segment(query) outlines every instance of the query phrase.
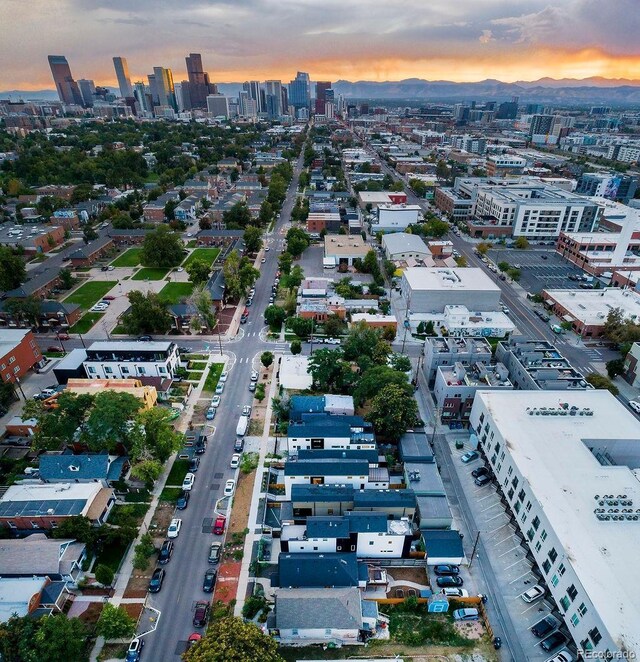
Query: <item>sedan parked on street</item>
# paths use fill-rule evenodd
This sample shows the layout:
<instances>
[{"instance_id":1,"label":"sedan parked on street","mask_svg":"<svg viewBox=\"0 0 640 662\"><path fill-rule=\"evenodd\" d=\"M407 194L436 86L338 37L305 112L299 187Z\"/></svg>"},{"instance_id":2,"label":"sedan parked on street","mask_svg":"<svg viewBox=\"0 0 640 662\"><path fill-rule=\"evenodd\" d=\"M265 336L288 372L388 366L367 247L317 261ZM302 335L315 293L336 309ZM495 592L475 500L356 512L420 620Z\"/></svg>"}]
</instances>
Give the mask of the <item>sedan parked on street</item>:
<instances>
[{"instance_id":1,"label":"sedan parked on street","mask_svg":"<svg viewBox=\"0 0 640 662\"><path fill-rule=\"evenodd\" d=\"M195 480L195 474L191 473L187 473L183 481L182 485L182 489L185 491L192 491Z\"/></svg>"},{"instance_id":2,"label":"sedan parked on street","mask_svg":"<svg viewBox=\"0 0 640 662\"><path fill-rule=\"evenodd\" d=\"M167 537L170 538L177 538L181 529L182 521L179 517L172 519L168 528Z\"/></svg>"},{"instance_id":3,"label":"sedan parked on street","mask_svg":"<svg viewBox=\"0 0 640 662\"><path fill-rule=\"evenodd\" d=\"M214 589L217 575L217 570L211 568L206 571L204 576L202 589L206 593L212 593Z\"/></svg>"},{"instance_id":4,"label":"sedan parked on street","mask_svg":"<svg viewBox=\"0 0 640 662\"><path fill-rule=\"evenodd\" d=\"M149 592L153 593L157 593L161 590L165 575L164 569L160 568L156 568L154 571L149 583Z\"/></svg>"}]
</instances>

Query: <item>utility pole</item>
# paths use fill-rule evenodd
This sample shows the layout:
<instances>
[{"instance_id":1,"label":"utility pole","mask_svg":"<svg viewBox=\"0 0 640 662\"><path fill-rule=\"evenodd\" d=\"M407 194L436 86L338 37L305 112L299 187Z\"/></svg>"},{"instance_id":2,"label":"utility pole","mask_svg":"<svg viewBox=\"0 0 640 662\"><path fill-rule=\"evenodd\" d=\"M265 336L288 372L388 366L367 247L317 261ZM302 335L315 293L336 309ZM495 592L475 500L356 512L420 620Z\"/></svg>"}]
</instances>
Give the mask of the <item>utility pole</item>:
<instances>
[{"instance_id":1,"label":"utility pole","mask_svg":"<svg viewBox=\"0 0 640 662\"><path fill-rule=\"evenodd\" d=\"M467 567L471 568L477 549L477 548L479 541L480 535L480 531L478 531L476 535L470 559L469 566Z\"/></svg>"}]
</instances>

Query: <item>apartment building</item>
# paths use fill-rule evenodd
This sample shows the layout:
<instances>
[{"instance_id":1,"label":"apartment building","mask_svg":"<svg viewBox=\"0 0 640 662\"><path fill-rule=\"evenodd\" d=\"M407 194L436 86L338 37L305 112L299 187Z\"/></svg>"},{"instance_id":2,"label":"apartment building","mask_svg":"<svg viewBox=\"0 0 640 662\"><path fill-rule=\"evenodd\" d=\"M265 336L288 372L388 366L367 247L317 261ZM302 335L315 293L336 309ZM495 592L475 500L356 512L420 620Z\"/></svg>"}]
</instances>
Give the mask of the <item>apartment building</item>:
<instances>
[{"instance_id":1,"label":"apartment building","mask_svg":"<svg viewBox=\"0 0 640 662\"><path fill-rule=\"evenodd\" d=\"M377 206L376 215L371 223L371 233L375 234L379 232L387 233L404 231L411 225L417 224L422 218L422 210L419 205L395 204L382 204Z\"/></svg>"},{"instance_id":2,"label":"apartment building","mask_svg":"<svg viewBox=\"0 0 640 662\"><path fill-rule=\"evenodd\" d=\"M634 196L638 186L638 175L627 175L615 172L598 172L596 173L585 173L580 176L577 183L576 192L586 196L595 196L607 198L611 200L619 200L627 204Z\"/></svg>"},{"instance_id":3,"label":"apartment building","mask_svg":"<svg viewBox=\"0 0 640 662\"><path fill-rule=\"evenodd\" d=\"M509 175L521 175L526 167L526 159L513 155L504 154L500 155L491 155L486 158L487 170L487 174L490 178L494 176L501 177L505 177Z\"/></svg>"},{"instance_id":4,"label":"apartment building","mask_svg":"<svg viewBox=\"0 0 640 662\"><path fill-rule=\"evenodd\" d=\"M525 390L581 390L592 388L585 380L583 375L571 365L553 344L545 340L531 339L520 336L515 336L506 341L499 342L496 349L496 359L504 364L508 370L509 378L516 389Z\"/></svg>"},{"instance_id":5,"label":"apartment building","mask_svg":"<svg viewBox=\"0 0 640 662\"><path fill-rule=\"evenodd\" d=\"M95 341L87 349L83 363L87 376L91 379L127 379L148 376L152 377L173 378L179 363L179 353L176 343L165 341L148 342L130 341Z\"/></svg>"},{"instance_id":6,"label":"apartment building","mask_svg":"<svg viewBox=\"0 0 640 662\"><path fill-rule=\"evenodd\" d=\"M537 564L536 573L549 590L579 651L635 657L640 655L640 575L629 568L640 542L640 486L633 470L640 464L640 435L636 418L606 390L586 390L569 393L552 391L498 393L479 391L471 413L470 423L479 440L479 447L493 470L520 537Z\"/></svg>"},{"instance_id":7,"label":"apartment building","mask_svg":"<svg viewBox=\"0 0 640 662\"><path fill-rule=\"evenodd\" d=\"M422 368L425 377L430 386L434 383L439 366L452 366L457 363L466 366L480 363L488 366L492 359L492 348L486 338L461 337L427 337L424 346L424 357Z\"/></svg>"},{"instance_id":8,"label":"apartment building","mask_svg":"<svg viewBox=\"0 0 640 662\"><path fill-rule=\"evenodd\" d=\"M17 379L23 379L34 366L44 365L44 361L31 329L0 329L0 382L15 383Z\"/></svg>"},{"instance_id":9,"label":"apartment building","mask_svg":"<svg viewBox=\"0 0 640 662\"><path fill-rule=\"evenodd\" d=\"M323 449L368 450L376 448L375 436L372 425L359 416L342 415L338 416L327 413L301 413L298 421L289 423L287 443L288 451L291 455L302 449Z\"/></svg>"}]
</instances>

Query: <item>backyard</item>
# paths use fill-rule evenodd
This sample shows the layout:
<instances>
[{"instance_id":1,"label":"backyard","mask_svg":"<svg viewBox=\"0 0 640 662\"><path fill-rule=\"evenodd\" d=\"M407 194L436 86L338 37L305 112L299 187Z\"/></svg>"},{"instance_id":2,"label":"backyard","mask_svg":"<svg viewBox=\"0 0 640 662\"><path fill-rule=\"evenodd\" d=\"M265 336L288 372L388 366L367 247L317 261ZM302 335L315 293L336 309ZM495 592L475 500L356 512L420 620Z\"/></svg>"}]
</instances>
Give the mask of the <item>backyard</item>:
<instances>
[{"instance_id":1,"label":"backyard","mask_svg":"<svg viewBox=\"0 0 640 662\"><path fill-rule=\"evenodd\" d=\"M117 283L117 281L93 281L84 284L63 300L64 302L77 304L85 310L90 308L113 288Z\"/></svg>"},{"instance_id":2,"label":"backyard","mask_svg":"<svg viewBox=\"0 0 640 662\"><path fill-rule=\"evenodd\" d=\"M140 265L140 256L142 248L139 247L135 248L131 248L129 249L118 257L112 262L111 261L111 266L118 267L134 267Z\"/></svg>"},{"instance_id":3,"label":"backyard","mask_svg":"<svg viewBox=\"0 0 640 662\"><path fill-rule=\"evenodd\" d=\"M215 260L220 252L220 248L195 248L191 253L185 260L182 266L186 267L188 265L195 260L202 260L207 262L211 265Z\"/></svg>"},{"instance_id":4,"label":"backyard","mask_svg":"<svg viewBox=\"0 0 640 662\"><path fill-rule=\"evenodd\" d=\"M169 270L164 268L143 267L136 272L131 278L131 280L162 280L167 274Z\"/></svg>"},{"instance_id":5,"label":"backyard","mask_svg":"<svg viewBox=\"0 0 640 662\"><path fill-rule=\"evenodd\" d=\"M170 304L178 304L181 300L190 296L193 290L193 284L189 282L170 282L165 285L159 293L160 298Z\"/></svg>"}]
</instances>

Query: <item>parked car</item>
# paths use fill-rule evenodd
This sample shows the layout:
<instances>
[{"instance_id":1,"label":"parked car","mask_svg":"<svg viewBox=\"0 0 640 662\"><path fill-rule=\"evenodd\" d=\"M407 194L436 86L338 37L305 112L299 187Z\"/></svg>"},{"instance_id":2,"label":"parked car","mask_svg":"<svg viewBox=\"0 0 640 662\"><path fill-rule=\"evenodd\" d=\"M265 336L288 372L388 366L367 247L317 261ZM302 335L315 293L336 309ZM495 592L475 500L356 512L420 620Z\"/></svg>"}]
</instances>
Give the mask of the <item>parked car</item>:
<instances>
[{"instance_id":1,"label":"parked car","mask_svg":"<svg viewBox=\"0 0 640 662\"><path fill-rule=\"evenodd\" d=\"M437 576L436 582L437 586L441 588L456 587L462 586L464 582L463 582L462 578L456 575Z\"/></svg>"},{"instance_id":2,"label":"parked car","mask_svg":"<svg viewBox=\"0 0 640 662\"><path fill-rule=\"evenodd\" d=\"M558 628L559 622L554 616L549 615L536 623L531 627L531 631L536 637L540 638L544 637L556 629Z\"/></svg>"},{"instance_id":3,"label":"parked car","mask_svg":"<svg viewBox=\"0 0 640 662\"><path fill-rule=\"evenodd\" d=\"M208 621L210 607L209 603L205 602L197 602L195 607L195 611L193 619L193 623L194 627L200 628L205 626Z\"/></svg>"},{"instance_id":4,"label":"parked car","mask_svg":"<svg viewBox=\"0 0 640 662\"><path fill-rule=\"evenodd\" d=\"M575 658L567 649L563 649L555 655L547 660L546 662L575 662Z\"/></svg>"},{"instance_id":5,"label":"parked car","mask_svg":"<svg viewBox=\"0 0 640 662\"><path fill-rule=\"evenodd\" d=\"M248 307L252 306L253 302L253 300L252 298L248 298L246 301L246 306Z\"/></svg>"},{"instance_id":6,"label":"parked car","mask_svg":"<svg viewBox=\"0 0 640 662\"><path fill-rule=\"evenodd\" d=\"M62 351L62 347L61 347L57 345L49 345L49 347L47 347L47 352L58 352Z\"/></svg>"},{"instance_id":7,"label":"parked car","mask_svg":"<svg viewBox=\"0 0 640 662\"><path fill-rule=\"evenodd\" d=\"M185 491L192 491L195 480L195 475L190 472L186 474L182 484L182 489Z\"/></svg>"},{"instance_id":8,"label":"parked car","mask_svg":"<svg viewBox=\"0 0 640 662\"><path fill-rule=\"evenodd\" d=\"M242 438L236 438L233 449L235 453L241 453L244 447L244 439Z\"/></svg>"},{"instance_id":9,"label":"parked car","mask_svg":"<svg viewBox=\"0 0 640 662\"><path fill-rule=\"evenodd\" d=\"M248 315L242 314L240 319L240 323L243 324L245 324L246 323L248 319Z\"/></svg>"},{"instance_id":10,"label":"parked car","mask_svg":"<svg viewBox=\"0 0 640 662\"><path fill-rule=\"evenodd\" d=\"M433 566L433 570L436 575L458 575L460 570L459 571L459 566L450 564L442 564Z\"/></svg>"},{"instance_id":11,"label":"parked car","mask_svg":"<svg viewBox=\"0 0 640 662\"><path fill-rule=\"evenodd\" d=\"M213 407L209 407L206 412L206 417L205 415L206 420L213 420L215 417L216 409Z\"/></svg>"},{"instance_id":12,"label":"parked car","mask_svg":"<svg viewBox=\"0 0 640 662\"><path fill-rule=\"evenodd\" d=\"M485 486L491 482L491 478L489 475L485 474L478 477L474 480L475 485L479 487Z\"/></svg>"},{"instance_id":13,"label":"parked car","mask_svg":"<svg viewBox=\"0 0 640 662\"><path fill-rule=\"evenodd\" d=\"M238 468L238 467L240 463L241 455L236 453L235 452L232 456L230 463L230 468L234 469Z\"/></svg>"},{"instance_id":14,"label":"parked car","mask_svg":"<svg viewBox=\"0 0 640 662\"><path fill-rule=\"evenodd\" d=\"M220 374L219 381L223 383L227 381L228 377L228 372L226 371L224 371Z\"/></svg>"},{"instance_id":15,"label":"parked car","mask_svg":"<svg viewBox=\"0 0 640 662\"><path fill-rule=\"evenodd\" d=\"M105 272L108 271L108 265L107 267L106 265L101 267L101 271Z\"/></svg>"},{"instance_id":16,"label":"parked car","mask_svg":"<svg viewBox=\"0 0 640 662\"><path fill-rule=\"evenodd\" d=\"M468 451L468 452L463 455L462 454L461 461L466 464L471 462L479 457L479 455L477 451Z\"/></svg>"},{"instance_id":17,"label":"parked car","mask_svg":"<svg viewBox=\"0 0 640 662\"><path fill-rule=\"evenodd\" d=\"M213 529L213 533L217 535L223 535L226 524L226 520L225 516L220 515L215 518Z\"/></svg>"},{"instance_id":18,"label":"parked car","mask_svg":"<svg viewBox=\"0 0 640 662\"><path fill-rule=\"evenodd\" d=\"M147 342L149 342L153 340L152 336L148 335L142 335L138 337L138 341Z\"/></svg>"},{"instance_id":19,"label":"parked car","mask_svg":"<svg viewBox=\"0 0 640 662\"><path fill-rule=\"evenodd\" d=\"M191 353L192 350L189 348L185 346L179 346L178 349L180 353Z\"/></svg>"},{"instance_id":20,"label":"parked car","mask_svg":"<svg viewBox=\"0 0 640 662\"><path fill-rule=\"evenodd\" d=\"M259 378L259 374L257 371L253 370L252 370L250 379L251 379L252 382L257 382Z\"/></svg>"},{"instance_id":21,"label":"parked car","mask_svg":"<svg viewBox=\"0 0 640 662\"><path fill-rule=\"evenodd\" d=\"M58 333L57 336L58 339L63 340L70 340L70 338L69 334L65 333Z\"/></svg>"},{"instance_id":22,"label":"parked car","mask_svg":"<svg viewBox=\"0 0 640 662\"><path fill-rule=\"evenodd\" d=\"M217 575L217 570L211 568L206 571L204 576L202 589L206 593L212 593L214 589Z\"/></svg>"},{"instance_id":23,"label":"parked car","mask_svg":"<svg viewBox=\"0 0 640 662\"><path fill-rule=\"evenodd\" d=\"M637 413L640 413L640 401L634 400L630 400L628 404L631 409Z\"/></svg>"},{"instance_id":24,"label":"parked car","mask_svg":"<svg viewBox=\"0 0 640 662\"><path fill-rule=\"evenodd\" d=\"M556 631L542 641L540 644L543 650L547 652L553 652L561 646L567 643L567 638L563 634L558 631Z\"/></svg>"},{"instance_id":25,"label":"parked car","mask_svg":"<svg viewBox=\"0 0 640 662\"><path fill-rule=\"evenodd\" d=\"M167 563L170 559L173 552L174 544L171 540L168 539L163 542L158 557L158 562L163 565Z\"/></svg>"},{"instance_id":26,"label":"parked car","mask_svg":"<svg viewBox=\"0 0 640 662\"><path fill-rule=\"evenodd\" d=\"M186 491L181 491L178 497L176 504L176 508L179 510L183 510L187 508L190 497L190 492Z\"/></svg>"},{"instance_id":27,"label":"parked car","mask_svg":"<svg viewBox=\"0 0 640 662\"><path fill-rule=\"evenodd\" d=\"M211 406L214 407L219 407L220 405L220 396L218 395L214 395L211 399Z\"/></svg>"},{"instance_id":28,"label":"parked car","mask_svg":"<svg viewBox=\"0 0 640 662\"><path fill-rule=\"evenodd\" d=\"M195 445L195 453L198 455L204 454L206 450L206 437L202 437L197 440L197 441Z\"/></svg>"},{"instance_id":29,"label":"parked car","mask_svg":"<svg viewBox=\"0 0 640 662\"><path fill-rule=\"evenodd\" d=\"M218 542L212 542L210 546L209 554L208 558L208 562L214 564L219 562L221 554L222 543Z\"/></svg>"},{"instance_id":30,"label":"parked car","mask_svg":"<svg viewBox=\"0 0 640 662\"><path fill-rule=\"evenodd\" d=\"M489 474L489 470L486 466L482 466L475 469L471 472L471 475L475 478L477 478L484 475L488 475Z\"/></svg>"},{"instance_id":31,"label":"parked car","mask_svg":"<svg viewBox=\"0 0 640 662\"><path fill-rule=\"evenodd\" d=\"M229 497L233 495L235 490L235 480L231 479L230 479L226 481L226 482L224 490L224 496L229 496Z\"/></svg>"},{"instance_id":32,"label":"parked car","mask_svg":"<svg viewBox=\"0 0 640 662\"><path fill-rule=\"evenodd\" d=\"M167 537L172 539L178 537L181 529L182 521L180 518L173 518L170 523L168 528Z\"/></svg>"},{"instance_id":33,"label":"parked car","mask_svg":"<svg viewBox=\"0 0 640 662\"><path fill-rule=\"evenodd\" d=\"M164 569L160 568L156 568L153 573L149 583L149 592L153 593L157 593L161 590L165 575Z\"/></svg>"},{"instance_id":34,"label":"parked car","mask_svg":"<svg viewBox=\"0 0 640 662\"><path fill-rule=\"evenodd\" d=\"M444 588L441 593L449 597L461 597L465 598L470 596L467 590L458 588Z\"/></svg>"},{"instance_id":35,"label":"parked car","mask_svg":"<svg viewBox=\"0 0 640 662\"><path fill-rule=\"evenodd\" d=\"M221 382L216 385L215 392L216 395L220 395L224 392L224 388L225 386L224 382Z\"/></svg>"},{"instance_id":36,"label":"parked car","mask_svg":"<svg viewBox=\"0 0 640 662\"><path fill-rule=\"evenodd\" d=\"M255 392L256 388L256 383L252 382L251 382L248 387L248 388L250 392Z\"/></svg>"},{"instance_id":37,"label":"parked car","mask_svg":"<svg viewBox=\"0 0 640 662\"><path fill-rule=\"evenodd\" d=\"M116 297L112 295L107 295L102 298L103 301L112 301L116 299Z\"/></svg>"},{"instance_id":38,"label":"parked car","mask_svg":"<svg viewBox=\"0 0 640 662\"><path fill-rule=\"evenodd\" d=\"M250 405L245 405L242 410L242 415L245 416L251 416L251 413L252 409Z\"/></svg>"},{"instance_id":39,"label":"parked car","mask_svg":"<svg viewBox=\"0 0 640 662\"><path fill-rule=\"evenodd\" d=\"M130 642L125 659L125 662L138 662L140 659L141 653L144 646L144 639L140 638L135 638Z\"/></svg>"},{"instance_id":40,"label":"parked car","mask_svg":"<svg viewBox=\"0 0 640 662\"><path fill-rule=\"evenodd\" d=\"M195 457L190 460L189 467L189 472L194 473L198 471L199 466L200 462L200 458L196 457Z\"/></svg>"},{"instance_id":41,"label":"parked car","mask_svg":"<svg viewBox=\"0 0 640 662\"><path fill-rule=\"evenodd\" d=\"M479 613L478 609L474 608L463 608L461 609L457 609L453 611L453 616L454 620L463 621L474 621L479 619Z\"/></svg>"},{"instance_id":42,"label":"parked car","mask_svg":"<svg viewBox=\"0 0 640 662\"><path fill-rule=\"evenodd\" d=\"M540 585L536 585L522 594L521 595L522 599L527 603L531 603L543 597L545 593L545 589Z\"/></svg>"}]
</instances>

